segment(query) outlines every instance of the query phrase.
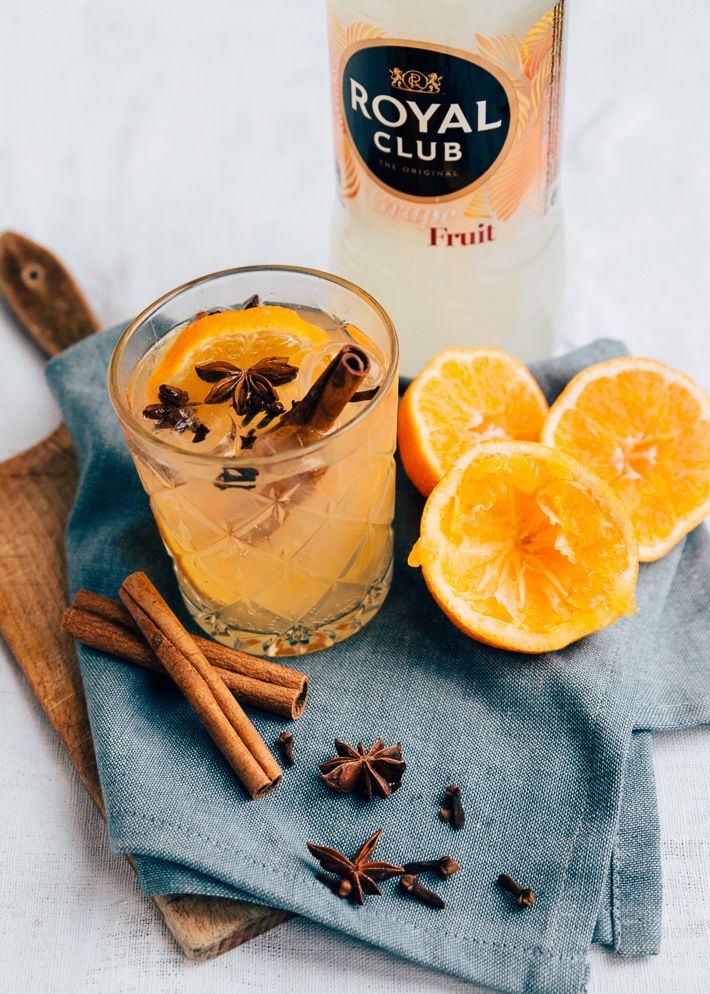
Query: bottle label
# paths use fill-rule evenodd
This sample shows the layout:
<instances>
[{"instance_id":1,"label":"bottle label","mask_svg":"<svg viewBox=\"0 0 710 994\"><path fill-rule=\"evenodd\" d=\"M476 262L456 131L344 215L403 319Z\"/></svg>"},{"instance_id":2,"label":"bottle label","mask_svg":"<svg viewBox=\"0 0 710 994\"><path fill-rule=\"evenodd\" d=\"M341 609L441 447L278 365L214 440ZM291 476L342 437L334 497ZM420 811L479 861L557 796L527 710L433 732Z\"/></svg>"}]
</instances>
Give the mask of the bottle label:
<instances>
[{"instance_id":1,"label":"bottle label","mask_svg":"<svg viewBox=\"0 0 710 994\"><path fill-rule=\"evenodd\" d=\"M345 60L342 75L342 105L348 136L362 166L377 183L399 195L416 200L449 199L472 191L488 177L507 149L515 132L518 104L510 81L499 71L464 53L377 39L353 51Z\"/></svg>"},{"instance_id":2,"label":"bottle label","mask_svg":"<svg viewBox=\"0 0 710 994\"><path fill-rule=\"evenodd\" d=\"M545 214L556 198L563 53L564 0L559 0L522 33L497 36L471 35L475 43L469 51L387 36L380 26L359 22L344 27L330 10L330 34L336 149L340 196L345 201L361 201L366 209L420 227L429 244L438 247L456 247L494 241L513 220L517 229Z\"/></svg>"}]
</instances>

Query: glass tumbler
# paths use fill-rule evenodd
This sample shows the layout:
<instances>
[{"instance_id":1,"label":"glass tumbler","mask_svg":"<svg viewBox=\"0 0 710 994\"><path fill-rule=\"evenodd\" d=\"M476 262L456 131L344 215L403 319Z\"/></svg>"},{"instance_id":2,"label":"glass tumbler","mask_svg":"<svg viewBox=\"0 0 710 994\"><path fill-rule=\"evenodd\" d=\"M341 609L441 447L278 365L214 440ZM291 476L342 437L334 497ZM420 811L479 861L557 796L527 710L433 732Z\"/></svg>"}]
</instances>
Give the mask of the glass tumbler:
<instances>
[{"instance_id":1,"label":"glass tumbler","mask_svg":"<svg viewBox=\"0 0 710 994\"><path fill-rule=\"evenodd\" d=\"M133 321L117 343L109 368L110 395L165 546L171 557L185 605L202 629L217 640L250 653L270 656L295 655L327 647L357 632L377 612L388 592L392 573L398 354L397 336L388 315L374 299L353 284L316 270L264 265L227 270L191 281L159 298ZM201 312L235 307L256 292L263 303L289 307L325 329L353 325L378 355L378 390L372 398L357 405L352 418L325 435L298 448L260 455L247 450L228 456L178 445L131 407L131 377L138 363L169 334Z\"/></svg>"}]
</instances>

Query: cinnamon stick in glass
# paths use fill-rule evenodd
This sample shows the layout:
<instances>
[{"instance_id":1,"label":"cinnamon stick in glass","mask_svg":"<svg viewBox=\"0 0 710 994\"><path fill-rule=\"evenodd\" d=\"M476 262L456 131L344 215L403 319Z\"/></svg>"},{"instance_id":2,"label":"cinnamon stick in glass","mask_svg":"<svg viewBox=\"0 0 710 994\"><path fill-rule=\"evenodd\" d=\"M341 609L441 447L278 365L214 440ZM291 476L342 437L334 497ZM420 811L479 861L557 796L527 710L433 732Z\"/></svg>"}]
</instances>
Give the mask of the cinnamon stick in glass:
<instances>
[{"instance_id":1,"label":"cinnamon stick in glass","mask_svg":"<svg viewBox=\"0 0 710 994\"><path fill-rule=\"evenodd\" d=\"M308 695L308 679L305 674L280 664L246 654L200 637L193 636L195 642L211 664L219 669L220 676L242 704L259 708L286 718L295 719L302 714ZM64 612L62 627L65 634L88 646L144 668L164 672L164 666L151 650L123 604L110 598L82 589L77 592L71 607Z\"/></svg>"},{"instance_id":2,"label":"cinnamon stick in glass","mask_svg":"<svg viewBox=\"0 0 710 994\"><path fill-rule=\"evenodd\" d=\"M368 355L356 345L345 345L338 352L301 400L281 416L274 426L258 437L251 451L260 456L293 450L297 454L298 449L322 438L335 424L339 416L358 391L370 371L371 365ZM296 505L306 499L318 481L327 470L327 466L321 466L275 481L270 488L274 504L273 512L253 527L246 537L251 542L263 541L273 535L283 521L284 506L278 503L288 493L286 505Z\"/></svg>"},{"instance_id":3,"label":"cinnamon stick in glass","mask_svg":"<svg viewBox=\"0 0 710 994\"><path fill-rule=\"evenodd\" d=\"M301 400L281 416L275 426L258 438L253 450L260 454L306 445L325 435L333 426L344 409L353 398L370 371L371 365L368 354L355 345L345 345L338 352Z\"/></svg>"},{"instance_id":4,"label":"cinnamon stick in glass","mask_svg":"<svg viewBox=\"0 0 710 994\"><path fill-rule=\"evenodd\" d=\"M342 347L330 363L313 384L302 400L281 417L279 427L293 425L315 435L325 434L334 424L345 407L351 400L370 371L370 359L364 351L355 345L347 345Z\"/></svg>"},{"instance_id":5,"label":"cinnamon stick in glass","mask_svg":"<svg viewBox=\"0 0 710 994\"><path fill-rule=\"evenodd\" d=\"M119 592L122 601L153 651L197 714L206 730L234 770L250 797L255 798L265 795L280 782L283 774L280 767L256 729L230 691L216 669L212 667L192 637L184 628L146 575L138 571L126 578Z\"/></svg>"}]
</instances>

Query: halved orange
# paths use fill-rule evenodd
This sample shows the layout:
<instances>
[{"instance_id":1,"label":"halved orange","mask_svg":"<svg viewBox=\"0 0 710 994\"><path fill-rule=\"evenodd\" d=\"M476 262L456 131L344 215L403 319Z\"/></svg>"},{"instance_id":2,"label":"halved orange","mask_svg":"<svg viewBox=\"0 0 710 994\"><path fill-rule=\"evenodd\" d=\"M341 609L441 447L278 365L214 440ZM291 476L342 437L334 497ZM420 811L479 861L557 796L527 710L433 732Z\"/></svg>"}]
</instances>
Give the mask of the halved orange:
<instances>
[{"instance_id":1,"label":"halved orange","mask_svg":"<svg viewBox=\"0 0 710 994\"><path fill-rule=\"evenodd\" d=\"M635 528L641 561L657 561L710 512L710 397L690 378L658 361L634 357L625 357L591 366L576 376L554 403L543 428L542 441L578 459L604 479L624 504Z\"/></svg>"},{"instance_id":2,"label":"halved orange","mask_svg":"<svg viewBox=\"0 0 710 994\"><path fill-rule=\"evenodd\" d=\"M554 651L635 611L634 592L638 569L638 549L631 522L619 500L597 476L570 457L537 443L504 440L476 443L451 469L428 497L421 523L421 536L409 556L409 565L420 566L432 595L453 623L469 636L488 644L525 653Z\"/></svg>"},{"instance_id":3,"label":"halved orange","mask_svg":"<svg viewBox=\"0 0 710 994\"><path fill-rule=\"evenodd\" d=\"M147 392L153 400L161 383L168 383L186 390L192 399L200 401L211 386L200 380L194 370L195 366L214 359L230 361L244 368L268 356L285 357L298 366L304 354L315 345L326 345L330 339L325 330L302 317L295 310L275 305L264 305L243 309L232 309L204 315L178 331L169 347L164 350L147 383Z\"/></svg>"},{"instance_id":4,"label":"halved orange","mask_svg":"<svg viewBox=\"0 0 710 994\"><path fill-rule=\"evenodd\" d=\"M519 360L498 349L449 349L438 353L407 389L400 405L398 424L398 443L404 470L415 485L426 497L449 468L476 442L498 438L537 441L548 410L544 395L528 370Z\"/></svg>"}]
</instances>

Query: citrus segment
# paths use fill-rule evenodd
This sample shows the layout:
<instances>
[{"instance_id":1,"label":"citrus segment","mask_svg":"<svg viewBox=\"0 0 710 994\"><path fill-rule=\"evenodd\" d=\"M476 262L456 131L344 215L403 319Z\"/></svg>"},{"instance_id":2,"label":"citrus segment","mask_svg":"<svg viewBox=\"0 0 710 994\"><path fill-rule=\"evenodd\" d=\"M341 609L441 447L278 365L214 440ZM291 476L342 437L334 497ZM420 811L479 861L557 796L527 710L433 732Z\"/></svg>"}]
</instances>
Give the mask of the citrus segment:
<instances>
[{"instance_id":1,"label":"citrus segment","mask_svg":"<svg viewBox=\"0 0 710 994\"><path fill-rule=\"evenodd\" d=\"M543 429L542 441L580 460L608 483L628 510L637 536L641 561L654 561L666 553L710 512L710 397L688 377L657 361L626 356L587 368L573 379L554 404Z\"/></svg>"},{"instance_id":2,"label":"citrus segment","mask_svg":"<svg viewBox=\"0 0 710 994\"><path fill-rule=\"evenodd\" d=\"M439 352L407 390L400 405L398 435L401 459L406 472L416 487L426 496L460 456L476 442L498 438L537 441L548 410L544 395L528 370L519 360L498 349L452 350Z\"/></svg>"},{"instance_id":3,"label":"citrus segment","mask_svg":"<svg viewBox=\"0 0 710 994\"><path fill-rule=\"evenodd\" d=\"M289 358L297 366L305 354L315 346L328 344L330 339L325 330L301 317L296 311L277 305L263 305L244 309L226 310L201 316L178 331L173 342L163 353L147 384L148 393L153 397L162 383L169 383L186 390L192 399L201 400L209 388L195 373L194 366L212 360L230 361L244 368L262 359L273 356Z\"/></svg>"},{"instance_id":4,"label":"citrus segment","mask_svg":"<svg viewBox=\"0 0 710 994\"><path fill-rule=\"evenodd\" d=\"M636 542L629 517L608 487L575 460L539 444L517 441L491 441L474 444L433 490L424 508L420 538L410 555L410 565L422 567L427 586L450 620L469 636L498 647L529 653L556 650L635 611L634 592L638 568Z\"/></svg>"}]
</instances>

